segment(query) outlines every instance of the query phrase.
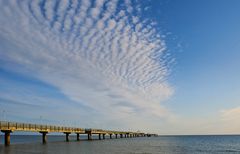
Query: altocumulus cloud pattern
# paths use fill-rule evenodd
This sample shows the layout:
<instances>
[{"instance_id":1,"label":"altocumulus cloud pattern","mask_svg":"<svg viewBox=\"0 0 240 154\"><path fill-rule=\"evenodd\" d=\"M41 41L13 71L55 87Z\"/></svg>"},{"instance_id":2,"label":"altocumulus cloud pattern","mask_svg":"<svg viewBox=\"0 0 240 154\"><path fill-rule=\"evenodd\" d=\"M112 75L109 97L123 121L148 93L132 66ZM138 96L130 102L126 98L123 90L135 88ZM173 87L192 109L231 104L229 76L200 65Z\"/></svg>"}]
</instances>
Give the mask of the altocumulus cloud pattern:
<instances>
[{"instance_id":1,"label":"altocumulus cloud pattern","mask_svg":"<svg viewBox=\"0 0 240 154\"><path fill-rule=\"evenodd\" d=\"M15 47L9 48L7 52L0 51L0 59L4 65L2 66L10 70L22 72L56 87L66 96L76 103L80 103L107 115L111 114L113 119L120 117L127 117L131 120L140 115L156 116L161 117L167 114L168 111L161 106L160 102L169 97L173 91L166 80L169 73L168 63L164 57L166 56L166 46L164 41L156 28L156 23L149 19L145 19L141 16L145 8L137 1L101 0L26 0L22 1L14 0L1 0L0 3L0 35Z\"/></svg>"}]
</instances>

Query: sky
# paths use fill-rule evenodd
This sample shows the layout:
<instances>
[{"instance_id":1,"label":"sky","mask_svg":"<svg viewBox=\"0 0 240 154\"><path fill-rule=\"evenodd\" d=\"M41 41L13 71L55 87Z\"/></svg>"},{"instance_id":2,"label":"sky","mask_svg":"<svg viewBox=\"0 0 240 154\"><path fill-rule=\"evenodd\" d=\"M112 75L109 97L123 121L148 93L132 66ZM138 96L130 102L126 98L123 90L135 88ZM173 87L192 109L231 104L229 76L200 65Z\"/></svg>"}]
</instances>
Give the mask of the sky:
<instances>
[{"instance_id":1,"label":"sky","mask_svg":"<svg viewBox=\"0 0 240 154\"><path fill-rule=\"evenodd\" d=\"M240 75L240 27L240 1L236 0L199 0L149 0L145 1L135 0L30 0L22 1L14 0L8 1L0 0L0 119L11 121L49 124L88 128L95 128L119 130L141 131L162 134L240 134L240 85L239 81Z\"/></svg>"}]
</instances>

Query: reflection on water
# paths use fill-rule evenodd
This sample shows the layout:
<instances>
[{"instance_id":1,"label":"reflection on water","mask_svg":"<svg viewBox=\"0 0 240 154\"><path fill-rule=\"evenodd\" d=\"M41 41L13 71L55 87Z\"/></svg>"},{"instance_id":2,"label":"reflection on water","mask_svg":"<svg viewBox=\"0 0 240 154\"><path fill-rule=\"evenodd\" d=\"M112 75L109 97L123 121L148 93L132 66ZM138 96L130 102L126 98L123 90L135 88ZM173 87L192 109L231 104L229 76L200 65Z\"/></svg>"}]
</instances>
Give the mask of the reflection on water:
<instances>
[{"instance_id":1,"label":"reflection on water","mask_svg":"<svg viewBox=\"0 0 240 154\"><path fill-rule=\"evenodd\" d=\"M240 136L169 136L137 138L119 139L112 139L88 141L81 141L79 142L75 141L75 136L72 137L70 142L64 142L64 136L49 136L49 142L45 145L40 143L42 137L38 136L33 139L30 139L31 136L19 136L14 138L16 142L18 137L18 144L13 144L8 147L4 147L1 138L0 153L3 154L22 154L20 153L29 154L41 154L50 153L63 154L67 153L74 154L89 154L104 153L102 154L123 153L135 153L139 154L148 153L183 153L181 154L190 153L230 153L240 153ZM20 143L20 140L30 140L35 143Z\"/></svg>"}]
</instances>

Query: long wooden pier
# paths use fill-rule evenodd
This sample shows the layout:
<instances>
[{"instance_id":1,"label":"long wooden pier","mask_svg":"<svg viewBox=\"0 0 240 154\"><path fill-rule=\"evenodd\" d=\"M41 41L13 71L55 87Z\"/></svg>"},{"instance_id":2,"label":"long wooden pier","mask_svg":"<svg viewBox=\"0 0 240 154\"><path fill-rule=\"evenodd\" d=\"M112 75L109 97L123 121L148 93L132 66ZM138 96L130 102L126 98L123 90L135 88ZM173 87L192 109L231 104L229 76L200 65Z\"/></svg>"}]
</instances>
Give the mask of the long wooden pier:
<instances>
[{"instance_id":1,"label":"long wooden pier","mask_svg":"<svg viewBox=\"0 0 240 154\"><path fill-rule=\"evenodd\" d=\"M50 133L56 132L57 133L64 133L66 137L66 140L68 143L69 139L69 135L72 134L76 134L76 140L79 141L80 139L80 134L85 134L88 136L88 140L92 140L92 135L98 135L98 140L105 139L105 136L108 135L110 139L114 138L113 135L117 138L127 138L138 137L149 136L149 134L147 134L140 132L120 131L105 130L99 129L79 128L71 127L67 127L48 125L37 124L25 123L12 122L4 121L0 121L0 129L4 134L4 142L6 146L10 146L10 134L16 131L34 132L38 132L42 134L42 142L44 145L47 141L47 134Z\"/></svg>"}]
</instances>

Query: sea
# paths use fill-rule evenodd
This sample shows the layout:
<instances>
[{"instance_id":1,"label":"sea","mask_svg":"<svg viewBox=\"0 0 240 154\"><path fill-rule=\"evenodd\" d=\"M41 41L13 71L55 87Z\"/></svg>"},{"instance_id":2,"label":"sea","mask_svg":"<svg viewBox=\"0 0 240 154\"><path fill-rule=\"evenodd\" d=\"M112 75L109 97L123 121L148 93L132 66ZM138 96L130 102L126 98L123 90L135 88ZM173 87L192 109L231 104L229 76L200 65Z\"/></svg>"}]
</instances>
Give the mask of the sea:
<instances>
[{"instance_id":1,"label":"sea","mask_svg":"<svg viewBox=\"0 0 240 154\"><path fill-rule=\"evenodd\" d=\"M222 154L227 153L235 154L240 154L240 135L207 135L175 136L142 137L134 138L125 138L111 139L107 138L104 140L98 140L97 136L91 141L86 140L86 136L81 136L81 141L76 141L76 136L70 136L70 142L65 142L65 136L49 135L47 144L41 144L41 136L35 135L11 135L11 145L7 147L3 146L4 136L1 136L0 149L0 154L199 154Z\"/></svg>"}]
</instances>

